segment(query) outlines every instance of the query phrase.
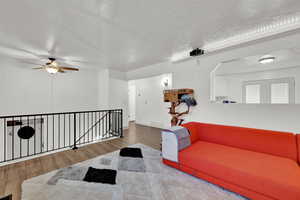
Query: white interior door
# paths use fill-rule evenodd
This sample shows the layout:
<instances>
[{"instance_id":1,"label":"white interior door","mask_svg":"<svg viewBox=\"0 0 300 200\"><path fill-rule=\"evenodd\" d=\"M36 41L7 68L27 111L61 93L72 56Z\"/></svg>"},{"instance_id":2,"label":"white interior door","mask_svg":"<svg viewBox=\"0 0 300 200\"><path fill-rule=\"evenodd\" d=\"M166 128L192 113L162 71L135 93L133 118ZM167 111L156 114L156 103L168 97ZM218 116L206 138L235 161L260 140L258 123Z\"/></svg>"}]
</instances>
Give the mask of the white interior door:
<instances>
[{"instance_id":1,"label":"white interior door","mask_svg":"<svg viewBox=\"0 0 300 200\"><path fill-rule=\"evenodd\" d=\"M128 92L129 98L129 121L135 121L136 105L136 88L135 84L130 84L128 88L129 88L129 94Z\"/></svg>"}]
</instances>

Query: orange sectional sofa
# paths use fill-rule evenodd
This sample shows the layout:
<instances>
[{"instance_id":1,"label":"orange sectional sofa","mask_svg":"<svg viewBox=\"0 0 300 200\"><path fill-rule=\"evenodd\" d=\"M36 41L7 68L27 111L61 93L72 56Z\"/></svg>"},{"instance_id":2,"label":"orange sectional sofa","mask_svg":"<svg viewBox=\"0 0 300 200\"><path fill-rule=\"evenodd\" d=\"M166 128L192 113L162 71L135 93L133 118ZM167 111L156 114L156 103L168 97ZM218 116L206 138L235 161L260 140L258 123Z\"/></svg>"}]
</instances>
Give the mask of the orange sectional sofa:
<instances>
[{"instance_id":1,"label":"orange sectional sofa","mask_svg":"<svg viewBox=\"0 0 300 200\"><path fill-rule=\"evenodd\" d=\"M218 125L192 122L182 125L189 130L192 145L178 152L178 162L163 159L164 163L187 173L205 180L237 193L253 200L300 200L300 169L299 165L300 157L300 135L296 135L292 133L263 130L247 128Z\"/></svg>"}]
</instances>

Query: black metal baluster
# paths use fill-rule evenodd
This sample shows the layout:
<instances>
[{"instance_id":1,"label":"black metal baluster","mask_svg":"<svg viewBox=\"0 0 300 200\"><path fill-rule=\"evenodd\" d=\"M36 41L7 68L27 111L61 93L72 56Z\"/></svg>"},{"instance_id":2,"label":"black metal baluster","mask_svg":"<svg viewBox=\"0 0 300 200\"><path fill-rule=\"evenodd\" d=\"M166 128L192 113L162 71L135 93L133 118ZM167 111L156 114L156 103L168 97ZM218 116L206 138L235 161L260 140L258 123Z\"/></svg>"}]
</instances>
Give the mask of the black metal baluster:
<instances>
[{"instance_id":1,"label":"black metal baluster","mask_svg":"<svg viewBox=\"0 0 300 200\"><path fill-rule=\"evenodd\" d=\"M60 138L61 140L60 136L61 138L60 133L60 113L58 116L58 149L60 149Z\"/></svg>"},{"instance_id":2,"label":"black metal baluster","mask_svg":"<svg viewBox=\"0 0 300 200\"><path fill-rule=\"evenodd\" d=\"M65 124L65 120L66 122L65 118L66 118L64 113L63 117L64 115L64 149L66 147L65 142L66 131Z\"/></svg>"},{"instance_id":3,"label":"black metal baluster","mask_svg":"<svg viewBox=\"0 0 300 200\"><path fill-rule=\"evenodd\" d=\"M123 138L123 109L121 109L121 120L120 118L121 122L121 136L119 137Z\"/></svg>"},{"instance_id":4,"label":"black metal baluster","mask_svg":"<svg viewBox=\"0 0 300 200\"><path fill-rule=\"evenodd\" d=\"M91 141L95 140L94 139L94 127L93 126L94 124L93 119L94 121L93 117L94 119L93 114L93 112L91 112L91 121L92 135L92 140Z\"/></svg>"},{"instance_id":5,"label":"black metal baluster","mask_svg":"<svg viewBox=\"0 0 300 200\"><path fill-rule=\"evenodd\" d=\"M107 116L106 114L106 125L105 138L107 138L107 135L109 131L109 123L108 119L109 121L109 110L107 114L108 114Z\"/></svg>"},{"instance_id":6,"label":"black metal baluster","mask_svg":"<svg viewBox=\"0 0 300 200\"><path fill-rule=\"evenodd\" d=\"M97 141L98 137L98 133L99 135L98 130L98 124L99 126L98 122L99 122L98 116L98 112L95 112L95 124L96 122L95 126L96 138Z\"/></svg>"},{"instance_id":7,"label":"black metal baluster","mask_svg":"<svg viewBox=\"0 0 300 200\"><path fill-rule=\"evenodd\" d=\"M115 111L115 134L119 135L118 134L118 113L119 112Z\"/></svg>"},{"instance_id":8,"label":"black metal baluster","mask_svg":"<svg viewBox=\"0 0 300 200\"><path fill-rule=\"evenodd\" d=\"M107 119L107 111L104 116L103 125L104 129L103 133L103 137L104 139L106 135L106 131L107 127L106 129Z\"/></svg>"},{"instance_id":9,"label":"black metal baluster","mask_svg":"<svg viewBox=\"0 0 300 200\"><path fill-rule=\"evenodd\" d=\"M69 146L71 146L71 114L69 114Z\"/></svg>"},{"instance_id":10,"label":"black metal baluster","mask_svg":"<svg viewBox=\"0 0 300 200\"><path fill-rule=\"evenodd\" d=\"M121 137L121 128L122 130L121 123L122 119L121 112L119 109L119 116L118 114L119 118L119 134Z\"/></svg>"},{"instance_id":11,"label":"black metal baluster","mask_svg":"<svg viewBox=\"0 0 300 200\"><path fill-rule=\"evenodd\" d=\"M52 143L52 150L56 149L55 148L55 126L54 113L52 116L52 127L53 125L52 130L52 136L53 134Z\"/></svg>"},{"instance_id":12,"label":"black metal baluster","mask_svg":"<svg viewBox=\"0 0 300 200\"><path fill-rule=\"evenodd\" d=\"M94 141L94 114L95 113L91 112L91 122L92 136L92 140L90 141Z\"/></svg>"},{"instance_id":13,"label":"black metal baluster","mask_svg":"<svg viewBox=\"0 0 300 200\"><path fill-rule=\"evenodd\" d=\"M84 134L86 129L85 128L86 124L85 126L86 122L86 119L85 121L86 115L86 113L82 113L84 114L83 119L83 124ZM86 143L86 135L85 133L84 139L84 143Z\"/></svg>"},{"instance_id":14,"label":"black metal baluster","mask_svg":"<svg viewBox=\"0 0 300 200\"><path fill-rule=\"evenodd\" d=\"M114 111L111 112L110 122L111 126L110 124L111 130L109 136L109 137L113 136L114 126Z\"/></svg>"},{"instance_id":15,"label":"black metal baluster","mask_svg":"<svg viewBox=\"0 0 300 200\"><path fill-rule=\"evenodd\" d=\"M118 135L119 137L119 128L118 130L119 126L119 123L118 125L119 121L119 113L117 109L115 112L115 118L116 120L115 125L116 123L115 127L116 125L115 130L116 130L115 135Z\"/></svg>"},{"instance_id":16,"label":"black metal baluster","mask_svg":"<svg viewBox=\"0 0 300 200\"><path fill-rule=\"evenodd\" d=\"M76 145L76 113L74 113L74 143L73 150L74 150L78 149Z\"/></svg>"},{"instance_id":17,"label":"black metal baluster","mask_svg":"<svg viewBox=\"0 0 300 200\"><path fill-rule=\"evenodd\" d=\"M81 131L82 133L81 128L81 113L77 114L79 115L79 137L81 138ZM79 144L82 144L82 138L81 140L80 138ZM83 133L84 135L84 132Z\"/></svg>"},{"instance_id":18,"label":"black metal baluster","mask_svg":"<svg viewBox=\"0 0 300 200\"><path fill-rule=\"evenodd\" d=\"M29 138L27 141L27 156L29 156L29 150L30 152L29 145ZM27 117L27 126L29 126L29 117Z\"/></svg>"},{"instance_id":19,"label":"black metal baluster","mask_svg":"<svg viewBox=\"0 0 300 200\"><path fill-rule=\"evenodd\" d=\"M120 121L121 113L122 112L118 111L118 133L120 137L121 135L121 131L120 126L121 128L120 124L121 120Z\"/></svg>"},{"instance_id":20,"label":"black metal baluster","mask_svg":"<svg viewBox=\"0 0 300 200\"><path fill-rule=\"evenodd\" d=\"M20 147L19 145L20 150L19 154L20 152L20 158L22 158L22 140L19 136L19 140L20 144L19 143ZM18 128L21 129L22 127L22 117L20 117L19 120L20 127Z\"/></svg>"},{"instance_id":21,"label":"black metal baluster","mask_svg":"<svg viewBox=\"0 0 300 200\"><path fill-rule=\"evenodd\" d=\"M6 139L7 135L6 130L7 123L6 122L6 118L4 118L4 161L6 161L6 143L7 143Z\"/></svg>"},{"instance_id":22,"label":"black metal baluster","mask_svg":"<svg viewBox=\"0 0 300 200\"><path fill-rule=\"evenodd\" d=\"M120 112L118 109L117 121L118 121L117 125L118 123L118 129L117 129L119 137L120 135L121 137L120 128Z\"/></svg>"},{"instance_id":23,"label":"black metal baluster","mask_svg":"<svg viewBox=\"0 0 300 200\"><path fill-rule=\"evenodd\" d=\"M97 123L98 125L97 120L97 112L94 112L95 120L94 119L95 127L94 125L95 133L95 140L97 140L98 131L97 130Z\"/></svg>"},{"instance_id":24,"label":"black metal baluster","mask_svg":"<svg viewBox=\"0 0 300 200\"><path fill-rule=\"evenodd\" d=\"M47 153L49 150L49 118L47 114Z\"/></svg>"},{"instance_id":25,"label":"black metal baluster","mask_svg":"<svg viewBox=\"0 0 300 200\"><path fill-rule=\"evenodd\" d=\"M34 135L34 156L36 153L36 133ZM36 131L36 116L34 116L34 130Z\"/></svg>"},{"instance_id":26,"label":"black metal baluster","mask_svg":"<svg viewBox=\"0 0 300 200\"><path fill-rule=\"evenodd\" d=\"M108 127L109 125L108 137L110 137L112 128L111 124L112 126L111 121L112 118L111 117L112 112L110 110L109 113L109 120L108 118L109 122Z\"/></svg>"},{"instance_id":27,"label":"black metal baluster","mask_svg":"<svg viewBox=\"0 0 300 200\"><path fill-rule=\"evenodd\" d=\"M94 114L94 129L95 135L94 140L97 140L97 117L96 112L92 113Z\"/></svg>"},{"instance_id":28,"label":"black metal baluster","mask_svg":"<svg viewBox=\"0 0 300 200\"><path fill-rule=\"evenodd\" d=\"M12 118L12 160L14 160L14 129L16 124L15 123L14 118Z\"/></svg>"},{"instance_id":29,"label":"black metal baluster","mask_svg":"<svg viewBox=\"0 0 300 200\"><path fill-rule=\"evenodd\" d=\"M112 134L110 135L115 136L116 132L117 134L116 129L116 121L117 123L116 118L116 111L114 111L116 110L112 111Z\"/></svg>"},{"instance_id":30,"label":"black metal baluster","mask_svg":"<svg viewBox=\"0 0 300 200\"><path fill-rule=\"evenodd\" d=\"M98 139L102 138L101 137L100 134L101 136L101 122L100 124L101 116L101 112L98 112Z\"/></svg>"},{"instance_id":31,"label":"black metal baluster","mask_svg":"<svg viewBox=\"0 0 300 200\"><path fill-rule=\"evenodd\" d=\"M115 136L118 132L117 131L117 111L114 111L114 120L113 124L114 130L114 134Z\"/></svg>"},{"instance_id":32,"label":"black metal baluster","mask_svg":"<svg viewBox=\"0 0 300 200\"><path fill-rule=\"evenodd\" d=\"M43 145L44 147L43 140L43 118L41 114L40 118L41 116L40 121L40 134L41 132L40 141L40 153L44 152L43 151Z\"/></svg>"},{"instance_id":33,"label":"black metal baluster","mask_svg":"<svg viewBox=\"0 0 300 200\"><path fill-rule=\"evenodd\" d=\"M103 114L102 119L101 125L102 123L102 128L101 139L103 139L104 135L104 130L105 132L104 127L105 113L106 112L102 112L102 116Z\"/></svg>"},{"instance_id":34,"label":"black metal baluster","mask_svg":"<svg viewBox=\"0 0 300 200\"><path fill-rule=\"evenodd\" d=\"M90 130L89 132L90 126L90 114L88 111L87 115L88 113L88 128L87 126L88 130L88 142L90 142Z\"/></svg>"}]
</instances>

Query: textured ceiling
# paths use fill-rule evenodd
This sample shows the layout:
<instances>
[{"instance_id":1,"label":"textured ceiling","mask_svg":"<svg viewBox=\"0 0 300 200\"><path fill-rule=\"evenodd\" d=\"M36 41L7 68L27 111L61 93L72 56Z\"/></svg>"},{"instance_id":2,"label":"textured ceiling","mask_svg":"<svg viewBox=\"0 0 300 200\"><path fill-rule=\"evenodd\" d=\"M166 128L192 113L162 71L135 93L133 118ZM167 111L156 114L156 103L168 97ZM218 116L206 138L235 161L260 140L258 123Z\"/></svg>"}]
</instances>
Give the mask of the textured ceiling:
<instances>
[{"instance_id":1,"label":"textured ceiling","mask_svg":"<svg viewBox=\"0 0 300 200\"><path fill-rule=\"evenodd\" d=\"M2 0L0 10L0 57L14 60L24 60L33 63L44 63L41 59L50 55L61 58L66 63L72 65L78 64L81 68L102 67L123 71L127 71L148 65L168 60L175 53L187 49L206 46L217 41L221 41L249 30L269 24L285 16L290 16L296 14L300 11L300 0L294 0L212 0L208 1L192 0L185 1L181 0L125 0L53 0L49 1L33 0ZM24 67L30 67L29 65L24 63Z\"/></svg>"}]
</instances>

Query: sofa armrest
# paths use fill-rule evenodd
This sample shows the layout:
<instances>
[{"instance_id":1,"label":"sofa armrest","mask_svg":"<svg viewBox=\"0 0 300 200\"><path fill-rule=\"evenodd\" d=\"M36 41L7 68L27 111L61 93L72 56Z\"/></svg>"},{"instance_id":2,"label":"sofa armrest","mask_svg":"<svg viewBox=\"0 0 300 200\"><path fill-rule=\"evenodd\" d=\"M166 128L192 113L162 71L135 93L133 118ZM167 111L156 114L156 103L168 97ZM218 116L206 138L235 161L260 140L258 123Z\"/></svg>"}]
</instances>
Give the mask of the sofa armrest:
<instances>
[{"instance_id":1,"label":"sofa armrest","mask_svg":"<svg viewBox=\"0 0 300 200\"><path fill-rule=\"evenodd\" d=\"M191 145L190 136L188 131L185 127L176 126L162 131L162 154L163 158L174 162L178 162L178 155L179 151L190 146Z\"/></svg>"},{"instance_id":2,"label":"sofa armrest","mask_svg":"<svg viewBox=\"0 0 300 200\"><path fill-rule=\"evenodd\" d=\"M171 132L167 131L162 131L162 156L163 158L174 162L178 162L178 141L176 135Z\"/></svg>"}]
</instances>

